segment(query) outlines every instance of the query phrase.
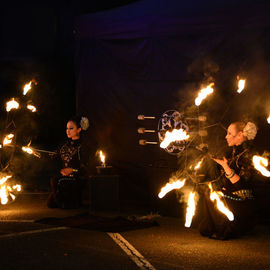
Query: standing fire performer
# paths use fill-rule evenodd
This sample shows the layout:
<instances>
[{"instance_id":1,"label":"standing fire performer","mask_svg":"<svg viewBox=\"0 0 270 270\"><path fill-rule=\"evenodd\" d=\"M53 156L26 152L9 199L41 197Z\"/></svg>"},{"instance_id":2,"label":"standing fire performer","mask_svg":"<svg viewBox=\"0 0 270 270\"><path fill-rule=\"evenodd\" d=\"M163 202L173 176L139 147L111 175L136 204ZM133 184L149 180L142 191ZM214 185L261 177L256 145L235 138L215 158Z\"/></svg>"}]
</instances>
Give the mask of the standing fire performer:
<instances>
[{"instance_id":1,"label":"standing fire performer","mask_svg":"<svg viewBox=\"0 0 270 270\"><path fill-rule=\"evenodd\" d=\"M52 191L49 195L47 202L47 206L50 208L54 208L58 207L63 208L72 208L80 206L81 201L81 195L83 183L83 179L85 178L87 170L87 166L90 153L89 149L86 145L82 143L81 136L82 131L88 130L89 124L89 120L85 117L74 117L69 119L66 128L66 132L68 139L64 144L60 146L55 155L59 160L60 158L62 164L58 174L50 179L50 183Z\"/></svg>"},{"instance_id":2,"label":"standing fire performer","mask_svg":"<svg viewBox=\"0 0 270 270\"><path fill-rule=\"evenodd\" d=\"M257 132L257 128L255 124L251 122L246 123L242 122L234 122L228 126L226 138L227 142L232 151L228 158L223 157L223 159L215 158L212 159L221 166L221 175L216 181L212 181L210 188L214 190L218 193L220 191L223 195L223 200L230 211L233 213L234 217L230 221L227 216L217 210L214 202L210 200L209 190L204 195L203 199L204 207L203 218L199 226L199 230L202 236L213 237L217 239L224 240L231 238L239 237L251 231L255 224L255 211L254 198L252 186L253 172L251 146L251 142L255 137Z\"/></svg>"}]
</instances>

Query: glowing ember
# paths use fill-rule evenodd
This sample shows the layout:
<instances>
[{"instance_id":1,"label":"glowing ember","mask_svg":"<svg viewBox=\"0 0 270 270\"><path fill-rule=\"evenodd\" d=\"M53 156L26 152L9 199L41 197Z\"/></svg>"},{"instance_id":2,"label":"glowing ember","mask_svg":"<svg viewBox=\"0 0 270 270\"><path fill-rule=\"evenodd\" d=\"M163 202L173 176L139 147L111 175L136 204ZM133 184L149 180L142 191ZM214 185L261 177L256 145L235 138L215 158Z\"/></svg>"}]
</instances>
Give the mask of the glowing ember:
<instances>
[{"instance_id":1,"label":"glowing ember","mask_svg":"<svg viewBox=\"0 0 270 270\"><path fill-rule=\"evenodd\" d=\"M14 98L11 99L11 100L6 103L6 111L8 112L13 109L17 109L19 108L19 104L18 102L14 100Z\"/></svg>"},{"instance_id":2,"label":"glowing ember","mask_svg":"<svg viewBox=\"0 0 270 270\"><path fill-rule=\"evenodd\" d=\"M27 105L27 109L28 109L33 112L36 112L36 107L32 105Z\"/></svg>"},{"instance_id":3,"label":"glowing ember","mask_svg":"<svg viewBox=\"0 0 270 270\"><path fill-rule=\"evenodd\" d=\"M240 93L242 92L245 86L245 80L244 79L240 79L239 81L238 79L238 88L237 92Z\"/></svg>"},{"instance_id":4,"label":"glowing ember","mask_svg":"<svg viewBox=\"0 0 270 270\"><path fill-rule=\"evenodd\" d=\"M195 100L195 105L198 106L199 106L204 99L209 95L213 93L214 89L212 88L214 85L213 81L212 83L211 83L205 88L200 90L200 91L196 99Z\"/></svg>"},{"instance_id":5,"label":"glowing ember","mask_svg":"<svg viewBox=\"0 0 270 270\"><path fill-rule=\"evenodd\" d=\"M223 196L223 194L222 192L218 192L212 191L212 187L210 183L209 185L210 191L210 198L212 201L216 200L218 210L227 216L227 218L231 221L235 220L234 219L234 216L232 212L227 208L225 206L223 202L221 201L220 196Z\"/></svg>"},{"instance_id":6,"label":"glowing ember","mask_svg":"<svg viewBox=\"0 0 270 270\"><path fill-rule=\"evenodd\" d=\"M191 225L192 219L195 213L196 206L195 205L195 194L194 192L190 192L188 201L188 205L186 214L186 218L185 227L190 227Z\"/></svg>"},{"instance_id":7,"label":"glowing ember","mask_svg":"<svg viewBox=\"0 0 270 270\"><path fill-rule=\"evenodd\" d=\"M13 136L14 138L14 134L10 134L6 135L3 141L3 145L7 145L11 143L12 141Z\"/></svg>"},{"instance_id":8,"label":"glowing ember","mask_svg":"<svg viewBox=\"0 0 270 270\"><path fill-rule=\"evenodd\" d=\"M270 114L268 118L267 117L267 121L270 125Z\"/></svg>"},{"instance_id":9,"label":"glowing ember","mask_svg":"<svg viewBox=\"0 0 270 270\"><path fill-rule=\"evenodd\" d=\"M27 84L25 84L23 91L23 95L26 95L27 93L32 87L31 84L32 86L32 81L31 81Z\"/></svg>"},{"instance_id":10,"label":"glowing ember","mask_svg":"<svg viewBox=\"0 0 270 270\"><path fill-rule=\"evenodd\" d=\"M99 153L99 154L102 165L103 166L105 167L105 156L101 150Z\"/></svg>"},{"instance_id":11,"label":"glowing ember","mask_svg":"<svg viewBox=\"0 0 270 270\"><path fill-rule=\"evenodd\" d=\"M0 201L2 205L6 204L10 201L8 200L15 200L16 196L12 193L20 192L21 190L21 185L13 185L12 187L6 184L7 180L13 176L7 175L9 176L5 176L0 179Z\"/></svg>"},{"instance_id":12,"label":"glowing ember","mask_svg":"<svg viewBox=\"0 0 270 270\"><path fill-rule=\"evenodd\" d=\"M174 129L170 132L171 131L167 131L165 134L165 137L163 141L161 142L160 146L161 148L165 148L169 146L169 144L175 141L179 141L186 140L190 137L189 136L185 130L181 128L182 129Z\"/></svg>"},{"instance_id":13,"label":"glowing ember","mask_svg":"<svg viewBox=\"0 0 270 270\"><path fill-rule=\"evenodd\" d=\"M172 190L177 189L179 189L183 187L185 183L186 178L182 180L178 180L174 182L170 183L168 183L163 187L161 189L160 193L158 195L159 198L163 198L166 194Z\"/></svg>"},{"instance_id":14,"label":"glowing ember","mask_svg":"<svg viewBox=\"0 0 270 270\"><path fill-rule=\"evenodd\" d=\"M270 171L268 171L265 167L269 166L268 165L268 159L260 156L254 155L252 161L253 159L253 164L256 170L257 170L263 175L267 177L270 177Z\"/></svg>"}]
</instances>

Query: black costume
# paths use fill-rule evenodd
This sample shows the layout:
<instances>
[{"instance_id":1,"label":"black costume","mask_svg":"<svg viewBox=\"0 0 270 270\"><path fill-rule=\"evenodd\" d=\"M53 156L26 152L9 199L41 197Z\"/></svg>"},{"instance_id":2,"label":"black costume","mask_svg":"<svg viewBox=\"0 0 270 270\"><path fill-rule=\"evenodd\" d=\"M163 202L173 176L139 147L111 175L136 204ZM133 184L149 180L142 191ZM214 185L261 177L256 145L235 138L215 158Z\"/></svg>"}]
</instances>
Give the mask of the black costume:
<instances>
[{"instance_id":1,"label":"black costume","mask_svg":"<svg viewBox=\"0 0 270 270\"><path fill-rule=\"evenodd\" d=\"M72 168L73 170L72 175L66 176L61 175L59 167L59 174L51 178L50 182L52 191L49 196L47 203L48 207L51 208L59 207L62 208L70 208L79 207L81 200L81 192L84 181L87 176L87 171L89 155L89 149L85 144L83 147L80 139L74 140L68 139L57 151L56 157L62 162L61 168Z\"/></svg>"},{"instance_id":2,"label":"black costume","mask_svg":"<svg viewBox=\"0 0 270 270\"><path fill-rule=\"evenodd\" d=\"M204 208L203 219L199 226L200 233L204 236L212 237L213 236L219 239L223 239L224 240L230 238L238 237L251 231L255 224L255 211L254 194L252 186L252 181L254 169L251 163L252 161L252 152L247 142L244 142L242 145L233 147L230 157L227 158L228 164L240 178L236 183L232 183L225 176L224 170L221 175L217 180L212 182L213 189L216 191L221 191L224 195L223 200L225 205L234 215L234 220L230 222L227 217L216 208L216 201L212 202L210 199L210 194L209 189L204 195L203 200Z\"/></svg>"}]
</instances>

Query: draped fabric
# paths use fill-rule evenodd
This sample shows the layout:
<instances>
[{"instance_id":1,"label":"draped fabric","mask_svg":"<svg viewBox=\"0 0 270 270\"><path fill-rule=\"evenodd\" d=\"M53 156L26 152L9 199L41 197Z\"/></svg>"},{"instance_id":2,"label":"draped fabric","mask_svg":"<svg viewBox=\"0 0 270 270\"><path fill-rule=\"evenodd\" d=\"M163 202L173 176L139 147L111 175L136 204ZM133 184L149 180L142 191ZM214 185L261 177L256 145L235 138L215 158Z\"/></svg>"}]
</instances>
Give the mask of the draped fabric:
<instances>
[{"instance_id":1,"label":"draped fabric","mask_svg":"<svg viewBox=\"0 0 270 270\"><path fill-rule=\"evenodd\" d=\"M157 121L163 112L170 109L175 109L181 111L187 106L193 105L197 89L202 81L215 74L221 89L227 87L229 76L236 76L237 72L254 68L254 63L269 57L268 47L270 36L267 9L270 4L262 2L253 5L245 1L234 4L230 1L225 4L218 6L215 1L190 1L184 4L180 1L165 1L150 0L142 1L120 8L94 14L82 15L76 19L74 29L76 40L76 53L75 57L77 88L77 112L88 117L100 147L104 149L108 156L109 162L129 175L134 175L133 182L139 185L145 183L145 168L162 165L175 169L177 165L177 160L156 146L149 146L143 147L138 144L139 139L145 139L149 141L157 141L157 134L137 134L137 128L157 129ZM220 94L216 97L220 104L215 106L215 102L208 106L215 112L226 103ZM149 120L141 121L137 120L137 114L156 116L156 120ZM264 66L263 72L269 69L269 60ZM264 79L259 87L263 88L266 83ZM223 94L228 90L224 89Z\"/></svg>"}]
</instances>

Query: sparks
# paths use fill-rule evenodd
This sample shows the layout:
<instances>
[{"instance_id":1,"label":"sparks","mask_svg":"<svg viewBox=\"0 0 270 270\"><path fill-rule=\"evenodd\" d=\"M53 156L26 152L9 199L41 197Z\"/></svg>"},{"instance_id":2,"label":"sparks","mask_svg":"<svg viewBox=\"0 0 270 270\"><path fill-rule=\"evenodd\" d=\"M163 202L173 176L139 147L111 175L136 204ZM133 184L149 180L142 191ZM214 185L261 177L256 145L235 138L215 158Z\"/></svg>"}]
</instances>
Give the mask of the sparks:
<instances>
[{"instance_id":1,"label":"sparks","mask_svg":"<svg viewBox=\"0 0 270 270\"><path fill-rule=\"evenodd\" d=\"M245 87L245 80L244 79L240 79L239 81L238 79L238 88L237 92L240 93L242 92Z\"/></svg>"},{"instance_id":2,"label":"sparks","mask_svg":"<svg viewBox=\"0 0 270 270\"><path fill-rule=\"evenodd\" d=\"M18 102L14 100L14 98L11 99L11 100L6 103L6 111L8 112L12 110L13 109L17 109L19 108L19 104Z\"/></svg>"},{"instance_id":3,"label":"sparks","mask_svg":"<svg viewBox=\"0 0 270 270\"><path fill-rule=\"evenodd\" d=\"M267 177L270 177L270 170L269 172L266 168L268 165L268 159L260 156L254 155L252 159L253 163L254 166L256 170L257 170L263 175Z\"/></svg>"},{"instance_id":4,"label":"sparks","mask_svg":"<svg viewBox=\"0 0 270 270\"><path fill-rule=\"evenodd\" d=\"M235 220L234 219L234 216L232 212L227 208L226 208L224 204L221 200L220 197L223 197L223 193L221 192L216 192L212 190L212 188L211 184L209 184L210 192L210 198L212 201L216 200L218 210L227 216L227 218L231 221Z\"/></svg>"},{"instance_id":5,"label":"sparks","mask_svg":"<svg viewBox=\"0 0 270 270\"><path fill-rule=\"evenodd\" d=\"M190 137L189 136L185 130L181 128L179 129L174 129L170 132L171 131L167 131L165 134L165 137L163 141L161 142L160 146L161 148L165 148L169 146L169 144L175 141L181 141L186 140Z\"/></svg>"},{"instance_id":6,"label":"sparks","mask_svg":"<svg viewBox=\"0 0 270 270\"><path fill-rule=\"evenodd\" d=\"M161 189L160 193L158 195L159 198L163 198L166 194L172 190L177 189L179 189L183 187L185 183L186 178L182 180L178 180L174 182L170 183L168 183L163 187Z\"/></svg>"},{"instance_id":7,"label":"sparks","mask_svg":"<svg viewBox=\"0 0 270 270\"><path fill-rule=\"evenodd\" d=\"M187 210L186 214L186 218L185 227L190 227L191 225L192 219L195 214L196 205L195 204L195 194L194 192L190 192L188 202Z\"/></svg>"},{"instance_id":8,"label":"sparks","mask_svg":"<svg viewBox=\"0 0 270 270\"><path fill-rule=\"evenodd\" d=\"M209 95L213 93L214 89L213 88L214 84L213 82L211 83L205 88L200 90L200 91L196 99L195 100L195 105L198 106L199 106L204 99Z\"/></svg>"}]
</instances>

